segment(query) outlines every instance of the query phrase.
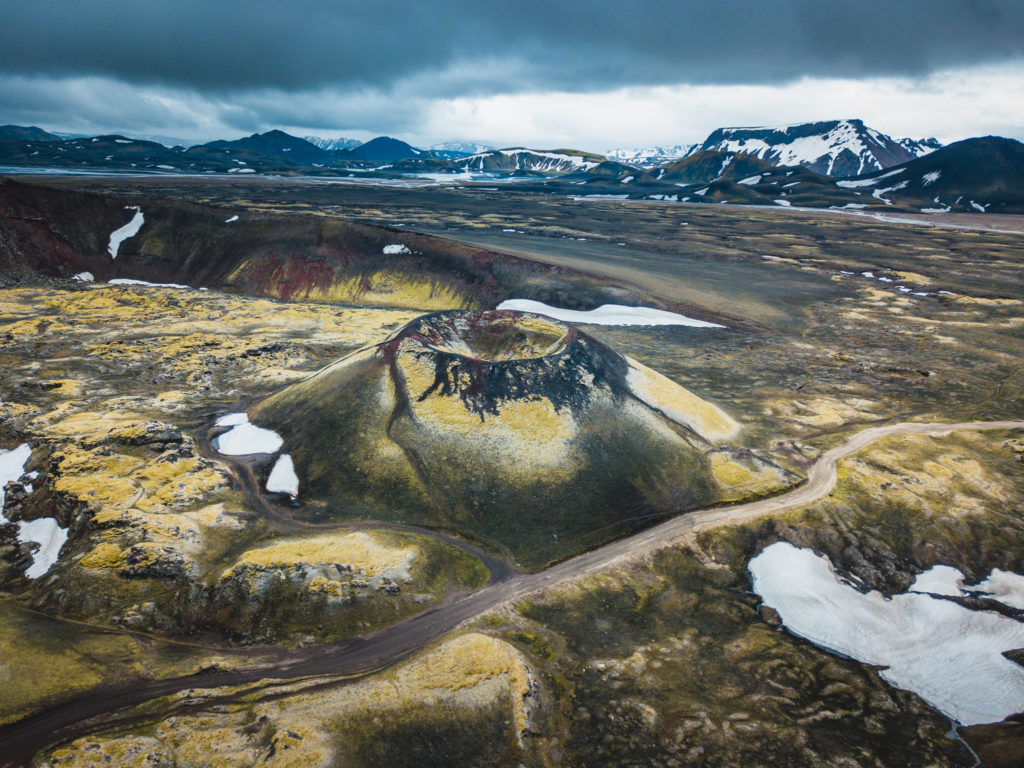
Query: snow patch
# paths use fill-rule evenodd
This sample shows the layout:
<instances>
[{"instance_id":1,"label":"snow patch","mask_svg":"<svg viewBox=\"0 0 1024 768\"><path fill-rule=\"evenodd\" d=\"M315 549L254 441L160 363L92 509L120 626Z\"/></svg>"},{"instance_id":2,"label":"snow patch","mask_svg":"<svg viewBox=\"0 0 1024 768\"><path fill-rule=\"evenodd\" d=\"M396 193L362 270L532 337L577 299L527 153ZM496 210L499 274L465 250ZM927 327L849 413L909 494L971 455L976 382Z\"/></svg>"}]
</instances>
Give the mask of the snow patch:
<instances>
[{"instance_id":1,"label":"snow patch","mask_svg":"<svg viewBox=\"0 0 1024 768\"><path fill-rule=\"evenodd\" d=\"M828 558L780 541L764 549L749 564L754 590L767 605L777 610L784 624L792 633L830 650L881 668L880 676L893 686L914 692L935 708L965 725L997 722L1024 709L1024 669L1003 656L1003 652L1024 647L1024 624L992 612L972 611L952 601L917 593L902 593L887 599L877 591L862 593L836 574ZM949 574L932 577L948 586Z\"/></svg>"},{"instance_id":2,"label":"snow patch","mask_svg":"<svg viewBox=\"0 0 1024 768\"><path fill-rule=\"evenodd\" d=\"M223 415L216 420L215 425L220 427L225 426L236 426L236 425L248 423L248 417L246 413L238 412L234 412Z\"/></svg>"},{"instance_id":3,"label":"snow patch","mask_svg":"<svg viewBox=\"0 0 1024 768\"><path fill-rule=\"evenodd\" d=\"M537 301L522 299L509 299L496 306L500 310L512 310L539 314L567 322L596 325L646 326L675 325L700 328L722 328L726 326L695 319L678 314L652 308L607 304L590 311L584 311L556 308Z\"/></svg>"},{"instance_id":4,"label":"snow patch","mask_svg":"<svg viewBox=\"0 0 1024 768\"><path fill-rule=\"evenodd\" d=\"M54 518L40 518L32 521L19 521L18 541L39 543L40 547L33 555L32 563L25 573L27 578L35 579L45 574L57 560L61 549L67 538L67 529L60 526ZM31 448L26 444L22 444L11 450L0 450L0 523L9 522L3 512L5 501L4 488L8 482L16 481L24 475L24 466L31 455ZM37 473L29 473L35 477Z\"/></svg>"},{"instance_id":5,"label":"snow patch","mask_svg":"<svg viewBox=\"0 0 1024 768\"><path fill-rule=\"evenodd\" d=\"M411 250L406 246L402 244L391 244L383 246L382 253L386 255L397 255L412 254Z\"/></svg>"},{"instance_id":6,"label":"snow patch","mask_svg":"<svg viewBox=\"0 0 1024 768\"><path fill-rule=\"evenodd\" d=\"M111 285L125 285L151 287L169 288L174 289L189 289L187 285L168 283L153 283L135 279L125 278L118 278L107 281Z\"/></svg>"},{"instance_id":7,"label":"snow patch","mask_svg":"<svg viewBox=\"0 0 1024 768\"><path fill-rule=\"evenodd\" d=\"M262 453L273 454L283 446L283 439L276 433L271 430L258 427L248 422L248 414L240 413L226 415L217 420L216 426L233 426L230 430L216 437L212 442L214 448L223 455L240 456Z\"/></svg>"},{"instance_id":8,"label":"snow patch","mask_svg":"<svg viewBox=\"0 0 1024 768\"><path fill-rule=\"evenodd\" d=\"M909 590L910 592L925 593L948 596L959 596L961 592L961 586L964 580L964 574L957 569L950 566L936 565L930 569L918 575Z\"/></svg>"},{"instance_id":9,"label":"snow patch","mask_svg":"<svg viewBox=\"0 0 1024 768\"><path fill-rule=\"evenodd\" d=\"M904 172L906 168L901 168L869 178L854 180L841 180L836 182L837 186L844 188L851 189L870 186L881 180Z\"/></svg>"},{"instance_id":10,"label":"snow patch","mask_svg":"<svg viewBox=\"0 0 1024 768\"><path fill-rule=\"evenodd\" d=\"M91 272L86 271L75 274L72 279L80 282L84 282L89 283L94 282L95 278Z\"/></svg>"},{"instance_id":11,"label":"snow patch","mask_svg":"<svg viewBox=\"0 0 1024 768\"><path fill-rule=\"evenodd\" d=\"M287 493L293 497L297 496L299 487L299 481L294 469L293 462L289 454L282 454L274 465L266 483L266 489L271 492L278 493Z\"/></svg>"},{"instance_id":12,"label":"snow patch","mask_svg":"<svg viewBox=\"0 0 1024 768\"><path fill-rule=\"evenodd\" d=\"M1000 569L994 569L987 579L972 587L966 587L964 591L977 594L994 599L1006 605L1024 611L1024 576L1011 572L1004 571Z\"/></svg>"},{"instance_id":13,"label":"snow patch","mask_svg":"<svg viewBox=\"0 0 1024 768\"><path fill-rule=\"evenodd\" d=\"M762 177L761 173L753 176L747 177L738 181L737 184L750 185L756 185L760 183Z\"/></svg>"},{"instance_id":14,"label":"snow patch","mask_svg":"<svg viewBox=\"0 0 1024 768\"><path fill-rule=\"evenodd\" d=\"M225 220L225 223L230 223L235 222L239 220L239 216L238 215L234 215L229 218Z\"/></svg>"},{"instance_id":15,"label":"snow patch","mask_svg":"<svg viewBox=\"0 0 1024 768\"><path fill-rule=\"evenodd\" d=\"M791 202L787 200L779 198L772 201L777 205L787 207L791 207Z\"/></svg>"},{"instance_id":16,"label":"snow patch","mask_svg":"<svg viewBox=\"0 0 1024 768\"><path fill-rule=\"evenodd\" d=\"M921 179L922 187L926 187L935 182L940 178L941 174L941 169L924 174Z\"/></svg>"},{"instance_id":17,"label":"snow patch","mask_svg":"<svg viewBox=\"0 0 1024 768\"><path fill-rule=\"evenodd\" d=\"M139 206L125 206L125 210L134 210L135 213L133 217L128 223L111 233L108 245L108 252L114 260L117 258L119 246L122 242L136 235L141 228L144 222L144 216Z\"/></svg>"}]
</instances>

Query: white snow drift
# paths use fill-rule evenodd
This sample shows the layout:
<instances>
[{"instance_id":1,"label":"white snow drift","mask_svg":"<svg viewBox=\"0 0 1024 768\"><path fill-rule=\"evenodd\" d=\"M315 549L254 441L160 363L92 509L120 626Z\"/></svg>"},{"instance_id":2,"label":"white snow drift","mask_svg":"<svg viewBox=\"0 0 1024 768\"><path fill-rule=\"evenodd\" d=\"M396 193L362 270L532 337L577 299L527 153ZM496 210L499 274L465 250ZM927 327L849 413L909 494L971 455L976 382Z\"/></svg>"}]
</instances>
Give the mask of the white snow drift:
<instances>
[{"instance_id":1,"label":"white snow drift","mask_svg":"<svg viewBox=\"0 0 1024 768\"><path fill-rule=\"evenodd\" d=\"M266 483L266 489L271 492L287 493L294 497L298 494L299 481L294 469L293 462L289 454L282 454L278 459L272 469Z\"/></svg>"},{"instance_id":2,"label":"white snow drift","mask_svg":"<svg viewBox=\"0 0 1024 768\"><path fill-rule=\"evenodd\" d=\"M114 260L117 258L119 247L122 242L136 235L141 228L144 222L144 216L139 206L124 206L128 210L133 210L136 212L132 219L125 225L111 233L108 245L108 252Z\"/></svg>"},{"instance_id":3,"label":"white snow drift","mask_svg":"<svg viewBox=\"0 0 1024 768\"><path fill-rule=\"evenodd\" d=\"M621 305L607 304L590 311L571 310L553 307L537 301L522 299L509 299L498 305L497 309L536 313L567 322L596 325L645 326L675 325L702 328L721 328L725 326L684 316L679 314L646 307L629 307Z\"/></svg>"},{"instance_id":4,"label":"white snow drift","mask_svg":"<svg viewBox=\"0 0 1024 768\"><path fill-rule=\"evenodd\" d=\"M19 530L18 539L23 542L37 542L40 546L33 556L33 562L25 573L26 577L34 579L44 575L56 561L60 551L67 538L67 529L60 526L54 518L40 518L35 520L18 522ZM26 444L22 444L11 450L0 450L0 523L8 522L3 510L5 499L4 488L8 482L16 481L24 475L24 466L31 454L31 448Z\"/></svg>"},{"instance_id":5,"label":"white snow drift","mask_svg":"<svg viewBox=\"0 0 1024 768\"><path fill-rule=\"evenodd\" d=\"M1024 624L992 612L971 610L949 600L913 592L886 598L877 591L861 593L848 582L838 577L827 558L781 541L766 548L749 563L754 591L777 612L789 631L827 649L884 669L879 674L893 686L914 692L931 705L964 725L998 722L1012 714L1024 711L1024 669L1001 654L1024 647ZM957 574L933 569L914 586L947 591L956 587ZM1010 590L1024 597L1018 585Z\"/></svg>"},{"instance_id":6,"label":"white snow drift","mask_svg":"<svg viewBox=\"0 0 1024 768\"><path fill-rule=\"evenodd\" d=\"M271 430L258 427L249 422L246 413L232 413L221 417L216 421L216 426L233 426L230 430L213 439L213 447L220 453L224 455L237 456L249 455L261 453L271 454L280 449L283 444L283 439L276 433Z\"/></svg>"}]
</instances>

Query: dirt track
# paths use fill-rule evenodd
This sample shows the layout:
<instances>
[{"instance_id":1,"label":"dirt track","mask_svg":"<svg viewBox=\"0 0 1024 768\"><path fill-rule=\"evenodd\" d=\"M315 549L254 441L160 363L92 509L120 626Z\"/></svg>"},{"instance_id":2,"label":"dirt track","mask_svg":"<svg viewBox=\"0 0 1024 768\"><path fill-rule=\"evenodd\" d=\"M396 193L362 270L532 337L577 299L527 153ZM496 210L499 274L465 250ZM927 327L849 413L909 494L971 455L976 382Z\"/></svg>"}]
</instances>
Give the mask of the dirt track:
<instances>
[{"instance_id":1,"label":"dirt track","mask_svg":"<svg viewBox=\"0 0 1024 768\"><path fill-rule=\"evenodd\" d=\"M329 676L350 679L366 676L412 655L460 625L504 603L574 581L634 557L640 557L673 544L699 530L724 525L739 524L806 505L828 495L836 485L836 463L882 437L898 434L942 435L957 430L1024 429L1024 421L944 423L901 423L865 429L818 458L809 468L807 483L785 494L740 505L724 506L689 512L647 530L537 572L504 579L385 628L318 648L296 651L289 660L267 666L152 681L90 694L28 717L0 729L0 766L27 765L35 753L48 745L73 739L116 723L126 723L139 718L138 714L116 715L116 711L181 691L243 685L269 679L289 679L313 676ZM188 701L164 709L164 714L189 710ZM213 702L208 699L191 707L208 706Z\"/></svg>"}]
</instances>

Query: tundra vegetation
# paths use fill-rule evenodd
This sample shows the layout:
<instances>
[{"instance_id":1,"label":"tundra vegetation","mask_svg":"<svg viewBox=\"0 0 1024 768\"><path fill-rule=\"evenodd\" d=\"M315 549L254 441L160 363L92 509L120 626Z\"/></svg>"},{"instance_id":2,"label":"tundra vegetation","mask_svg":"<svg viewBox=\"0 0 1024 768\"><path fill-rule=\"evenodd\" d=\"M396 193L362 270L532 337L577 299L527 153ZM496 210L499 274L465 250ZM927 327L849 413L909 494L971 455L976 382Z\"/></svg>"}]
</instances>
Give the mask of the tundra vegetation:
<instances>
[{"instance_id":1,"label":"tundra vegetation","mask_svg":"<svg viewBox=\"0 0 1024 768\"><path fill-rule=\"evenodd\" d=\"M274 664L446 606L518 570L536 570L696 507L775 495L801 482L814 459L866 426L893 421L1019 420L1024 412L1024 242L1018 234L894 224L835 214L558 199L515 190L332 188L264 180L58 179L47 184L119 194L118 199L77 195L72 206L95 206L104 232L46 231L93 259L138 204L152 223L121 244L116 269L92 284L71 278L91 263L55 270L24 249L23 222L9 223L0 302L0 450L31 446L24 474L6 486L5 516L14 523L51 516L69 531L58 561L39 579L23 576L34 552L11 524L0 527L2 721L6 723L126 684ZM915 694L888 686L876 670L796 638L751 590L748 561L777 540L815 550L860 587L897 595L935 564L955 567L974 585L995 569L1024 574L1024 443L1018 430L891 436L842 461L836 490L816 503L759 521L702 531L574 581L499 607L387 667L350 679L340 675L186 689L148 703L113 729L74 733L37 755L38 765L743 765L768 759L793 765L894 766L1020 764L1024 738L1016 721L957 729ZM489 310L510 297L583 310L608 302L644 305L712 320L724 328L572 326L529 316L514 328L451 332L451 310ZM300 481L297 497L265 490L277 454L221 455L214 447L219 416L238 412L281 435ZM253 255L231 250L229 270L173 258L176 248L243 223L255 219ZM192 288L105 284L103 278L133 276ZM962 595L966 607L1020 615L981 596ZM498 390L487 370L512 376ZM36 187L40 201L65 190Z\"/></svg>"}]
</instances>

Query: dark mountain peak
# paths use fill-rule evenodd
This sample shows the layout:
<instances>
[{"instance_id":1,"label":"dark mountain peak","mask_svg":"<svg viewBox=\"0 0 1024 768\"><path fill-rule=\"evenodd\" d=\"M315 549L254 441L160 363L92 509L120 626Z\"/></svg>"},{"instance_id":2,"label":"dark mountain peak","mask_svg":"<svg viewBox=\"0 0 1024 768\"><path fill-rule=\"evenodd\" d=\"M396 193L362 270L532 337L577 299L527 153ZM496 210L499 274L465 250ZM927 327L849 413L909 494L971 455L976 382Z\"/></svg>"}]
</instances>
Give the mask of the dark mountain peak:
<instances>
[{"instance_id":1,"label":"dark mountain peak","mask_svg":"<svg viewBox=\"0 0 1024 768\"><path fill-rule=\"evenodd\" d=\"M347 152L348 156L354 159L378 163L390 163L401 159L417 157L424 155L423 151L415 148L403 141L386 136L379 136Z\"/></svg>"},{"instance_id":2,"label":"dark mountain peak","mask_svg":"<svg viewBox=\"0 0 1024 768\"><path fill-rule=\"evenodd\" d=\"M17 141L60 141L61 137L34 126L2 125L0 128L0 140Z\"/></svg>"}]
</instances>

